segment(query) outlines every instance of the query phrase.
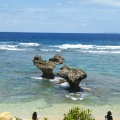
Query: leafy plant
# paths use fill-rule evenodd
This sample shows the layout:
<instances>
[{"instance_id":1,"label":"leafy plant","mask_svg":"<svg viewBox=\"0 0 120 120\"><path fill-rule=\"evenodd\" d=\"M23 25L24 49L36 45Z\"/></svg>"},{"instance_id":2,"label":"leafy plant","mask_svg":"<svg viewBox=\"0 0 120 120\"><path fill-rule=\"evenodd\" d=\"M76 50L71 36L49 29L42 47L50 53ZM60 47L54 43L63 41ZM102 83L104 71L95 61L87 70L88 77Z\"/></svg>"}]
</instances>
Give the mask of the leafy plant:
<instances>
[{"instance_id":1,"label":"leafy plant","mask_svg":"<svg viewBox=\"0 0 120 120\"><path fill-rule=\"evenodd\" d=\"M49 120L46 118L44 118L44 120Z\"/></svg>"},{"instance_id":2,"label":"leafy plant","mask_svg":"<svg viewBox=\"0 0 120 120\"><path fill-rule=\"evenodd\" d=\"M16 120L23 120L21 118L16 117L15 116Z\"/></svg>"},{"instance_id":3,"label":"leafy plant","mask_svg":"<svg viewBox=\"0 0 120 120\"><path fill-rule=\"evenodd\" d=\"M68 111L70 112L68 114L64 114L64 119L62 120L95 120L95 118L93 118L90 110L88 109L89 110L84 110L77 107L74 108Z\"/></svg>"}]
</instances>

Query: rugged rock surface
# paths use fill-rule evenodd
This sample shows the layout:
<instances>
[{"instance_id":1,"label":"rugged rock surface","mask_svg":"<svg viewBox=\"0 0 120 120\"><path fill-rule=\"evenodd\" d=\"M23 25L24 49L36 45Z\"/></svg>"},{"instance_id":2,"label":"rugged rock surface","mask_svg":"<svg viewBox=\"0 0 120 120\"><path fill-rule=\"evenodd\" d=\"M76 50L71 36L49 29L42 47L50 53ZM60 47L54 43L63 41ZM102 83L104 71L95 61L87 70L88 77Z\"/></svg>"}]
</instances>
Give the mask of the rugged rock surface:
<instances>
[{"instance_id":1,"label":"rugged rock surface","mask_svg":"<svg viewBox=\"0 0 120 120\"><path fill-rule=\"evenodd\" d=\"M59 70L57 74L61 77L65 79L69 84L70 85L70 89L76 92L79 92L80 90L79 84L83 79L87 77L87 75L83 70L79 69L70 68L65 65L66 66L64 66Z\"/></svg>"},{"instance_id":2,"label":"rugged rock surface","mask_svg":"<svg viewBox=\"0 0 120 120\"><path fill-rule=\"evenodd\" d=\"M52 58L49 59L49 62L53 62L57 65L58 64L62 64L64 60L65 59L61 56L57 54L58 55L56 55Z\"/></svg>"},{"instance_id":3,"label":"rugged rock surface","mask_svg":"<svg viewBox=\"0 0 120 120\"><path fill-rule=\"evenodd\" d=\"M62 64L64 60L65 59L61 56L57 54L58 55L56 55L52 58L50 58L48 62L42 60L41 56L37 55L34 57L33 61L35 66L39 68L43 73L42 77L45 78L50 79L54 79L53 69L54 69L57 64Z\"/></svg>"}]
</instances>

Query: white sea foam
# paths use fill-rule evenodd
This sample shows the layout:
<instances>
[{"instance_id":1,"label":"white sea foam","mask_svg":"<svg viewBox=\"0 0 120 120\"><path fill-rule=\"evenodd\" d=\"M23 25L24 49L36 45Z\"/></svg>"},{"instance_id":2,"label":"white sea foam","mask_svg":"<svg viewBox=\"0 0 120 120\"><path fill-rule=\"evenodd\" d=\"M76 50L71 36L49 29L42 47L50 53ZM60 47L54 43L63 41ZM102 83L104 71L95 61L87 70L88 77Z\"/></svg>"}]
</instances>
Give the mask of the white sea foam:
<instances>
[{"instance_id":1,"label":"white sea foam","mask_svg":"<svg viewBox=\"0 0 120 120\"><path fill-rule=\"evenodd\" d=\"M116 54L120 54L120 51L113 51L110 53Z\"/></svg>"},{"instance_id":2,"label":"white sea foam","mask_svg":"<svg viewBox=\"0 0 120 120\"><path fill-rule=\"evenodd\" d=\"M75 44L64 44L62 45L54 46L52 47L57 47L61 49L84 49L88 50L91 49L104 50L120 50L120 46L101 46L93 45L89 45Z\"/></svg>"},{"instance_id":3,"label":"white sea foam","mask_svg":"<svg viewBox=\"0 0 120 120\"><path fill-rule=\"evenodd\" d=\"M92 53L101 54L120 54L120 51L106 51L100 50L102 51L95 51L89 50L87 51L81 51L84 52Z\"/></svg>"},{"instance_id":4,"label":"white sea foam","mask_svg":"<svg viewBox=\"0 0 120 120\"><path fill-rule=\"evenodd\" d=\"M81 51L83 52L96 53L109 53L109 51L95 51L89 50L87 51Z\"/></svg>"},{"instance_id":5,"label":"white sea foam","mask_svg":"<svg viewBox=\"0 0 120 120\"><path fill-rule=\"evenodd\" d=\"M41 49L39 50L48 52L50 50L46 49Z\"/></svg>"},{"instance_id":6,"label":"white sea foam","mask_svg":"<svg viewBox=\"0 0 120 120\"><path fill-rule=\"evenodd\" d=\"M26 46L39 46L39 44L37 43L19 43L19 45Z\"/></svg>"},{"instance_id":7,"label":"white sea foam","mask_svg":"<svg viewBox=\"0 0 120 120\"><path fill-rule=\"evenodd\" d=\"M60 49L77 49L77 51L80 50L81 52L85 52L97 54L120 54L120 46L111 46L107 45L105 46L93 45L89 45L75 44L62 44L64 45L54 46L52 47L58 47Z\"/></svg>"},{"instance_id":8,"label":"white sea foam","mask_svg":"<svg viewBox=\"0 0 120 120\"><path fill-rule=\"evenodd\" d=\"M40 77L36 76L38 77L30 77L33 79L40 80L44 78Z\"/></svg>"},{"instance_id":9,"label":"white sea foam","mask_svg":"<svg viewBox=\"0 0 120 120\"><path fill-rule=\"evenodd\" d=\"M41 51L50 52L48 51L53 52L51 51L61 52L61 50L49 49L41 49Z\"/></svg>"},{"instance_id":10,"label":"white sea foam","mask_svg":"<svg viewBox=\"0 0 120 120\"><path fill-rule=\"evenodd\" d=\"M57 47L61 49L70 49L68 48L74 49L78 48L83 49L91 49L95 46L93 45L88 45L76 44L62 44L64 45L55 46L53 47Z\"/></svg>"},{"instance_id":11,"label":"white sea foam","mask_svg":"<svg viewBox=\"0 0 120 120\"><path fill-rule=\"evenodd\" d=\"M16 48L19 46L15 45L0 45L0 49L3 50L25 50L23 49Z\"/></svg>"},{"instance_id":12,"label":"white sea foam","mask_svg":"<svg viewBox=\"0 0 120 120\"><path fill-rule=\"evenodd\" d=\"M50 82L57 83L61 82L59 80L63 78L59 77L55 77L54 79L50 79Z\"/></svg>"},{"instance_id":13,"label":"white sea foam","mask_svg":"<svg viewBox=\"0 0 120 120\"><path fill-rule=\"evenodd\" d=\"M69 98L73 100L83 100L85 96L85 93L79 92L75 92L77 93L70 93L65 96L68 98Z\"/></svg>"},{"instance_id":14,"label":"white sea foam","mask_svg":"<svg viewBox=\"0 0 120 120\"><path fill-rule=\"evenodd\" d=\"M56 50L56 52L61 52L61 50Z\"/></svg>"},{"instance_id":15,"label":"white sea foam","mask_svg":"<svg viewBox=\"0 0 120 120\"><path fill-rule=\"evenodd\" d=\"M65 87L69 87L69 86L68 82L65 82L60 84L62 85L60 86Z\"/></svg>"},{"instance_id":16,"label":"white sea foam","mask_svg":"<svg viewBox=\"0 0 120 120\"><path fill-rule=\"evenodd\" d=\"M96 49L101 50L120 50L120 46L96 46L95 45Z\"/></svg>"}]
</instances>

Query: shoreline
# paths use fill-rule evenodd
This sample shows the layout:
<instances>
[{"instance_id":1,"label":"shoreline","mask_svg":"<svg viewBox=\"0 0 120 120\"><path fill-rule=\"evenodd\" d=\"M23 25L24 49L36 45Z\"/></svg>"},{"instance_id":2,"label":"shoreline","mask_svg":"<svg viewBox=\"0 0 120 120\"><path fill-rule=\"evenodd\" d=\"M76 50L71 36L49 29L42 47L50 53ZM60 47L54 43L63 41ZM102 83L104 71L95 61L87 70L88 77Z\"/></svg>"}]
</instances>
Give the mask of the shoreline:
<instances>
[{"instance_id":1,"label":"shoreline","mask_svg":"<svg viewBox=\"0 0 120 120\"><path fill-rule=\"evenodd\" d=\"M32 113L36 111L39 117L39 120L44 120L44 116L46 118L48 118L48 120L63 120L64 116L64 112L66 115L69 111L71 109L75 107L78 107L85 110L90 109L91 111L92 116L96 119L94 120L104 120L105 118L105 116L109 110L110 111L112 112L113 119L116 120L120 120L120 114L119 116L120 107L117 105L113 106L109 105L97 106L90 106L79 104L71 104L67 103L66 105L66 103L62 104L54 104L53 106L49 107L41 108L40 110L39 106L37 106L39 101L35 102L35 101L30 103L24 104L7 104L1 105L0 103L0 108L3 108L1 109L3 110L0 109L0 113L5 112L10 112L11 115L22 119L25 120L32 120Z\"/></svg>"}]
</instances>

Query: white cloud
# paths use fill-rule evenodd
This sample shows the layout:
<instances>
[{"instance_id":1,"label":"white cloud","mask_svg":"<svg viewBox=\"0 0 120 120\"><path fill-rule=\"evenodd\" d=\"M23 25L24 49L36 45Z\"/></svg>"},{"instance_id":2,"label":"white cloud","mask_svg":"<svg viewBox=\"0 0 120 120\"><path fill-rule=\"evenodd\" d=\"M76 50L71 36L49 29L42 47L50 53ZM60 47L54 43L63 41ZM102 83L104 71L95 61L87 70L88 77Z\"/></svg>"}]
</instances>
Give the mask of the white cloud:
<instances>
[{"instance_id":1,"label":"white cloud","mask_svg":"<svg viewBox=\"0 0 120 120\"><path fill-rule=\"evenodd\" d=\"M89 0L89 1L94 3L106 5L111 6L120 6L120 1L116 0Z\"/></svg>"},{"instance_id":2,"label":"white cloud","mask_svg":"<svg viewBox=\"0 0 120 120\"><path fill-rule=\"evenodd\" d=\"M67 3L70 4L85 4L89 5L94 4L102 5L111 6L118 6L119 8L120 4L120 0L83 0L85 1L81 0L68 0Z\"/></svg>"}]
</instances>

